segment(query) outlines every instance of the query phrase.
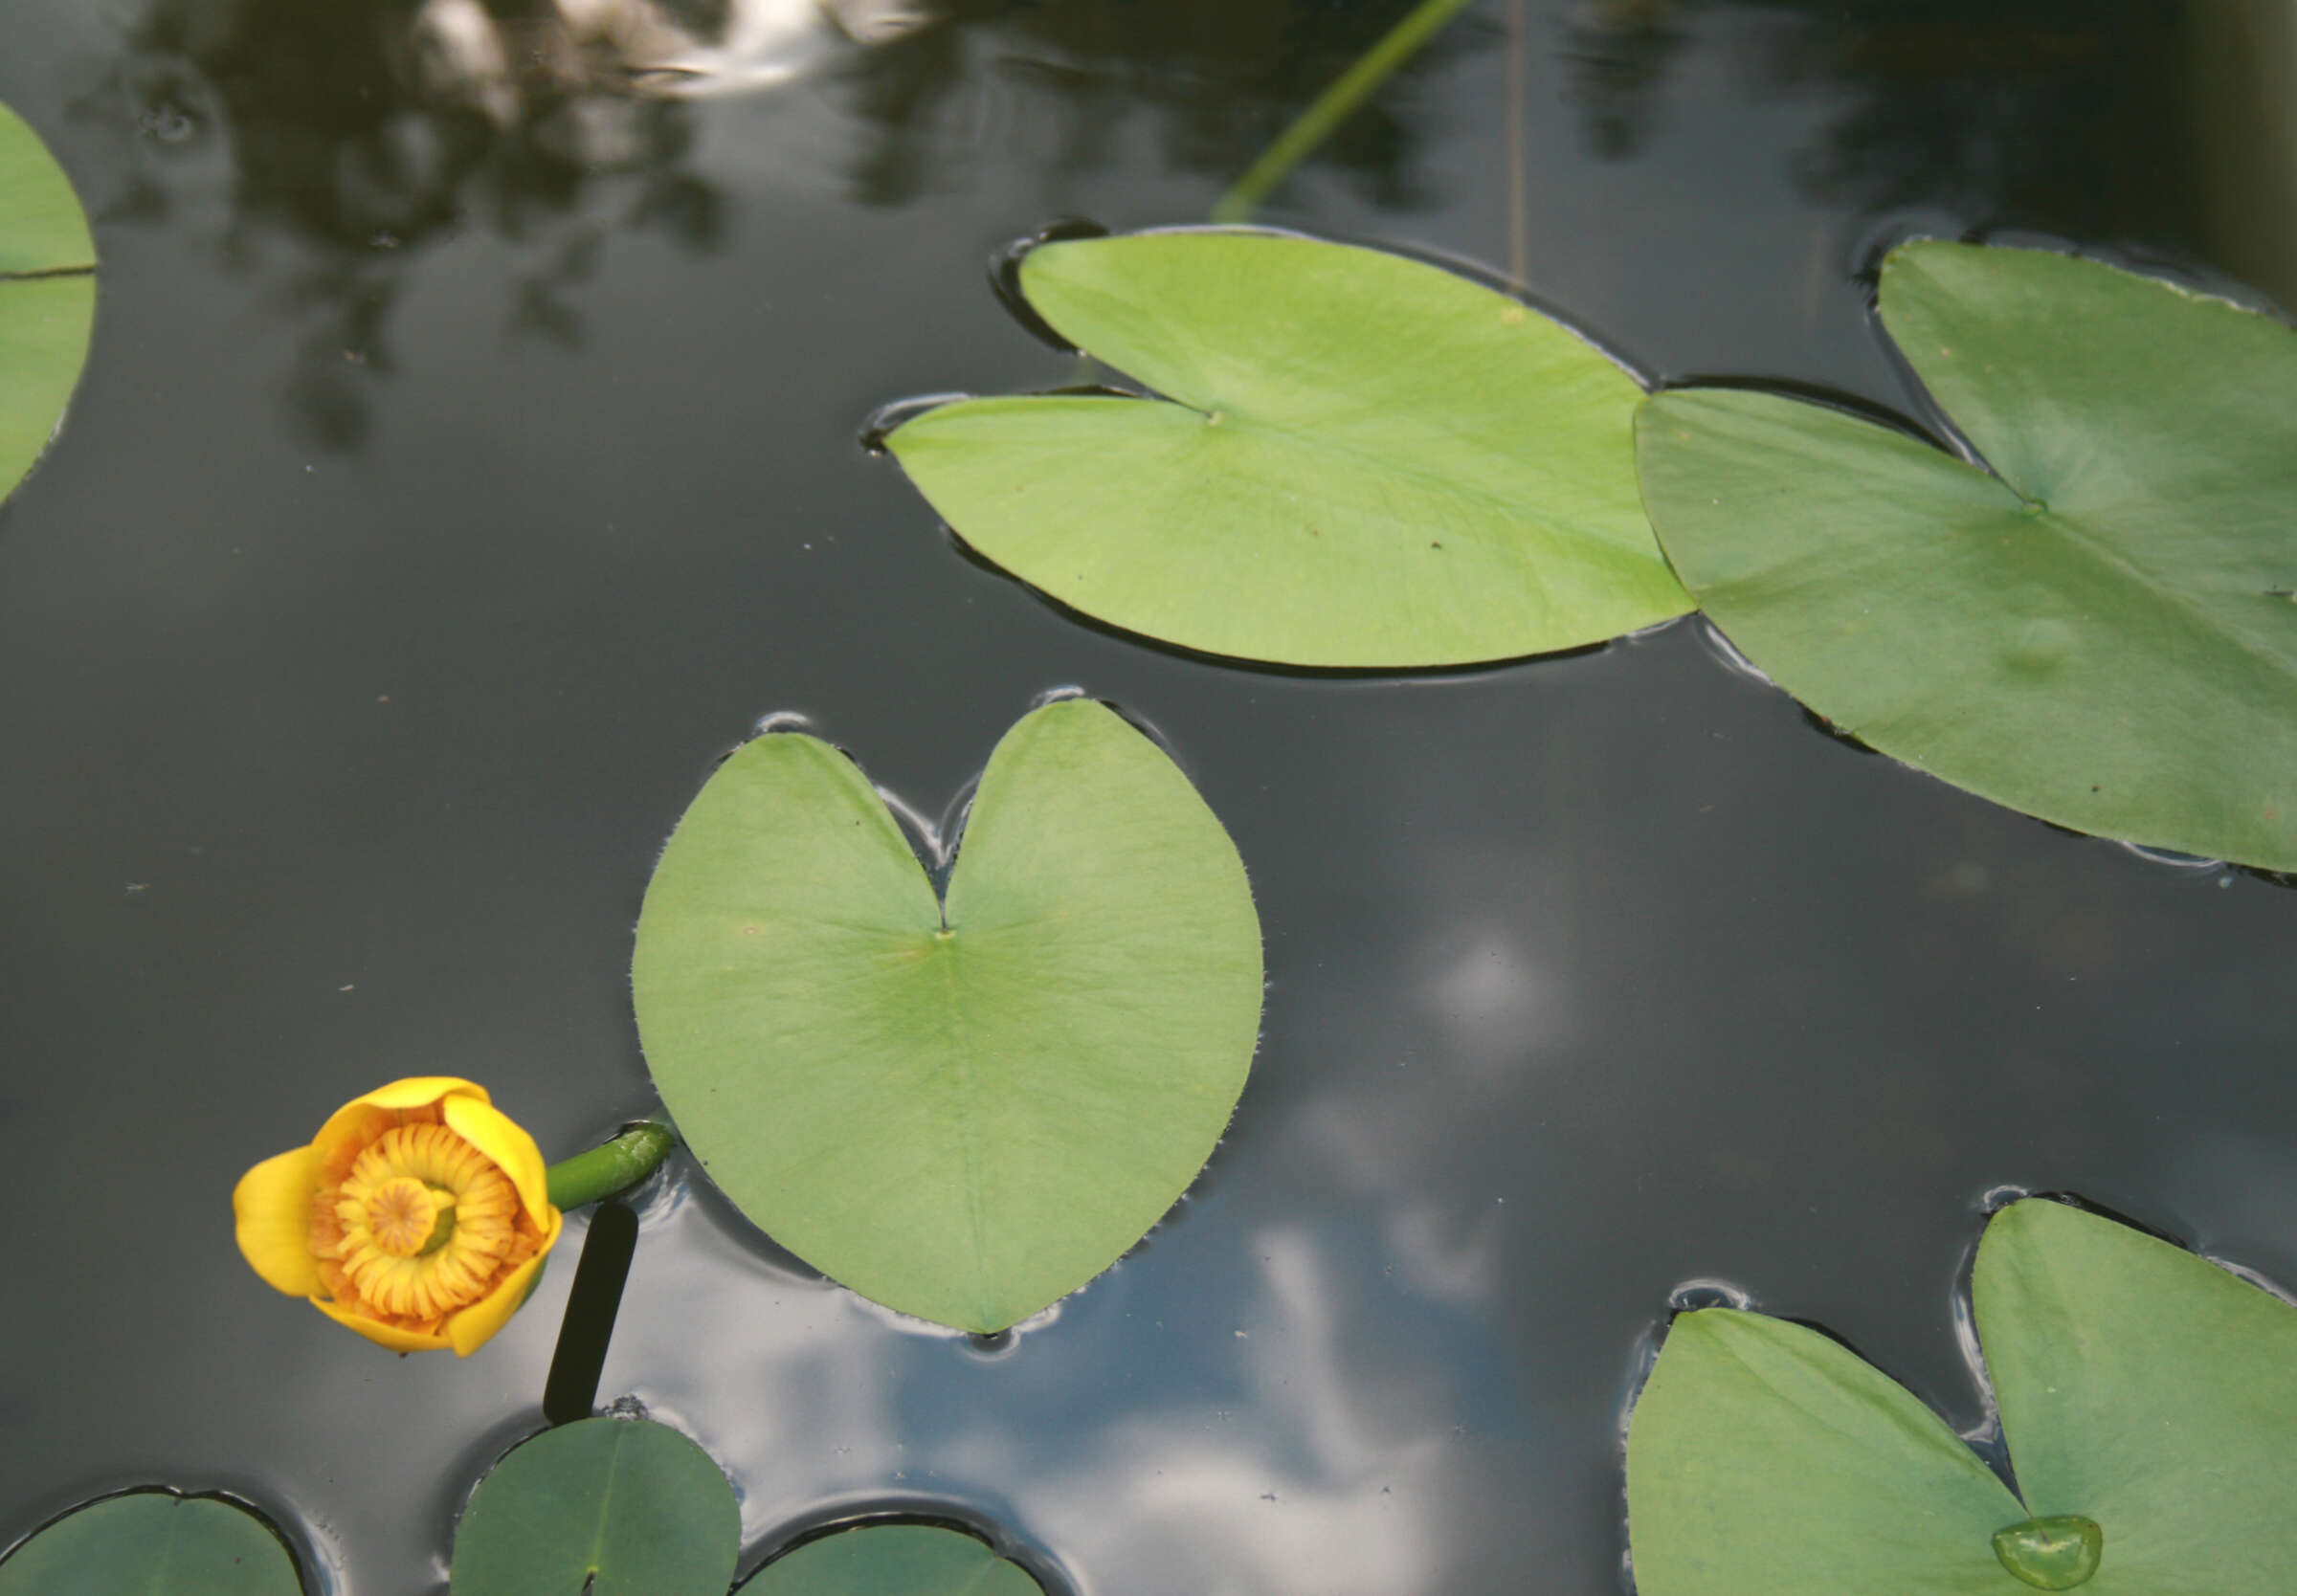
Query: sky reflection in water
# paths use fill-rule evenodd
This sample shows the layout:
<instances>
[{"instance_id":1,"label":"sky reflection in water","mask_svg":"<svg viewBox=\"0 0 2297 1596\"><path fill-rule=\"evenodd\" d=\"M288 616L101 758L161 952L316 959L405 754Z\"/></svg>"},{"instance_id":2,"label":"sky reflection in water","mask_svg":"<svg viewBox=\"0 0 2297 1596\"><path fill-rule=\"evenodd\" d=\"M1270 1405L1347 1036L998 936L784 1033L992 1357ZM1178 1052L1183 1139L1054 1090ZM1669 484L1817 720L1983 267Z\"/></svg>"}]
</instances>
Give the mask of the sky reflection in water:
<instances>
[{"instance_id":1,"label":"sky reflection in water","mask_svg":"<svg viewBox=\"0 0 2297 1596\"><path fill-rule=\"evenodd\" d=\"M1075 372L996 309L981 262L1063 212L1127 228L1196 220L1278 125L1386 24L1372 6L949 6L929 27L833 55L772 92L669 100L594 74L521 76L512 112L403 77L370 6L190 0L107 9L38 0L0 63L0 94L48 133L90 198L106 261L97 349L60 446L0 515L1 1116L23 1191L6 1230L14 1313L0 1320L0 1542L89 1494L152 1479L239 1489L306 1527L346 1596L438 1590L453 1516L480 1469L533 1426L572 1257L481 1357L396 1361L263 1290L233 1253L223 1202L238 1173L377 1080L439 1068L483 1078L551 1152L583 1146L650 1101L628 1009L629 929L660 842L721 752L772 708L797 708L925 815L938 815L1038 692L1074 681L1154 723L1238 841L1269 938L1265 1039L1234 1127L1193 1197L1133 1254L1000 1357L894 1323L775 1254L703 1191L649 1218L603 1384L691 1430L737 1477L750 1550L847 1506L941 1500L1010 1528L1093 1596L1316 1596L1618 1588L1618 1415L1638 1348L1682 1281L1712 1276L1838 1330L1962 1425L1977 1417L1949 1305L1988 1187L2071 1188L2294 1281L2289 895L2249 878L2201 879L2044 829L1818 736L1786 699L1719 665L1686 625L1593 654L1422 680L1316 680L1189 660L1086 629L952 552L893 467L853 448L861 417L903 394L1055 387ZM1659 374L1758 371L1907 404L1865 321L1861 265L1909 227L2057 227L2210 272L2234 269L2164 128L2198 115L2181 42L2153 5L1563 5L1527 6L1529 279ZM1282 196L1272 220L1505 262L1505 7L1478 8Z\"/></svg>"}]
</instances>

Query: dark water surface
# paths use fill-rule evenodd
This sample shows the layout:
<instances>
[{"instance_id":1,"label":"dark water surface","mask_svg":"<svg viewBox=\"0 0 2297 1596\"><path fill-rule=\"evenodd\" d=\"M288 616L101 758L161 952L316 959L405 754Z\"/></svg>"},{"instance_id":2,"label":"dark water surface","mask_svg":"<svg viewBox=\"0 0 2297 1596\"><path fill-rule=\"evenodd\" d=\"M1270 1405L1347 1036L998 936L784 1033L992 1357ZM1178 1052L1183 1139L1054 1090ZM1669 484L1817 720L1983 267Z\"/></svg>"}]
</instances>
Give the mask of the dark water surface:
<instances>
[{"instance_id":1,"label":"dark water surface","mask_svg":"<svg viewBox=\"0 0 2297 1596\"><path fill-rule=\"evenodd\" d=\"M718 756L769 711L801 711L916 809L936 815L1037 694L1077 683L1158 727L1238 842L1264 917L1271 980L1263 1044L1237 1122L1196 1191L1142 1249L997 1356L880 1313L777 1253L706 1191L676 1188L651 1205L604 1383L698 1437L741 1487L748 1567L803 1523L900 1501L1000 1523L1085 1596L1373 1596L1619 1588L1619 1422L1639 1349L1684 1281L1718 1278L1839 1332L1963 1425L1980 1417L1951 1323L1954 1283L1991 1187L2067 1189L2297 1284L2297 896L2051 831L1816 734L1787 698L1726 667L1690 622L1593 654L1433 679L1315 679L1192 660L1089 629L960 556L894 468L855 446L864 414L904 393L1058 386L1077 368L1012 325L984 281L990 252L1064 213L1125 228L1197 220L1288 115L1403 9L1365 4L985 4L876 46L801 39L790 80L673 102L525 21L498 59L410 46L412 6L276 0L11 0L0 93L48 137L88 198L105 260L95 355L59 446L0 518L0 1127L8 1161L0 1368L0 1545L86 1496L149 1479L243 1492L281 1516L334 1593L441 1591L453 1515L479 1470L535 1424L576 1236L513 1326L479 1357L396 1360L263 1288L232 1246L230 1186L359 1090L404 1074L470 1075L560 1155L651 1103L628 1005L630 932L657 849ZM2275 207L2297 164L2242 134L2276 88L2224 5L1530 3L1522 23L1525 280L1659 375L1761 375L1910 403L1866 324L1859 269L1906 232L2000 229L2074 238L2199 280L2297 296L2297 253ZM1268 212L1273 221L1507 266L1508 10L1471 10ZM693 85L766 76L763 46ZM444 38L477 11L433 3Z\"/></svg>"}]
</instances>

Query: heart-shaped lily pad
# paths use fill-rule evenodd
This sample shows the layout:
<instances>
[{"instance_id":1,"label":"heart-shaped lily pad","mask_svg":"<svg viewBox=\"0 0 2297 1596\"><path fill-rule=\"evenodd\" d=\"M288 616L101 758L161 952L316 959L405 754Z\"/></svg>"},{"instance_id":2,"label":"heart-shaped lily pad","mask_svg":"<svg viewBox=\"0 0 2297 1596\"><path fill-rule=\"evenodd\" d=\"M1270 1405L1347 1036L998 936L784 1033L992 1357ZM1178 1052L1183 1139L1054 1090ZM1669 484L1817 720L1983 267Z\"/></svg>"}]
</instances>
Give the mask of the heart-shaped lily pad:
<instances>
[{"instance_id":1,"label":"heart-shaped lily pad","mask_svg":"<svg viewBox=\"0 0 2297 1596\"><path fill-rule=\"evenodd\" d=\"M99 1500L51 1522L0 1562L0 1596L300 1596L303 1590L291 1558L276 1533L251 1513L221 1499L181 1496L167 1491L140 1491Z\"/></svg>"},{"instance_id":2,"label":"heart-shaped lily pad","mask_svg":"<svg viewBox=\"0 0 2297 1596\"><path fill-rule=\"evenodd\" d=\"M741 1587L741 1596L1042 1596L1042 1586L1025 1570L970 1535L937 1526L897 1523L866 1525L814 1539L775 1559Z\"/></svg>"},{"instance_id":3,"label":"heart-shaped lily pad","mask_svg":"<svg viewBox=\"0 0 2297 1596\"><path fill-rule=\"evenodd\" d=\"M66 176L33 131L7 106L0 104L0 498L13 490L53 437L86 358L95 307L95 249L81 208Z\"/></svg>"},{"instance_id":4,"label":"heart-shaped lily pad","mask_svg":"<svg viewBox=\"0 0 2297 1596\"><path fill-rule=\"evenodd\" d=\"M1639 420L1644 499L1668 556L1706 611L1750 659L1821 715L1870 745L1999 803L2091 833L2286 871L2297 859L2297 331L2264 316L2104 265L2038 251L1924 242L1895 250L1884 268L1880 317L1898 347L1987 466L1836 410L1761 392L1691 388L1653 396Z\"/></svg>"},{"instance_id":5,"label":"heart-shaped lily pad","mask_svg":"<svg viewBox=\"0 0 2297 1596\"><path fill-rule=\"evenodd\" d=\"M1686 611L1691 603L1662 561L1637 495L1631 429L1639 384L1577 335L1510 299L1440 269L1384 253L1287 235L1197 231L1058 242L1032 250L1019 274L1029 303L1063 335L1163 397L1050 395L972 400L937 407L894 430L886 444L936 510L981 554L1062 603L1120 628L1210 654L1323 667L1427 667L1503 658L1592 644Z\"/></svg>"},{"instance_id":6,"label":"heart-shaped lily pad","mask_svg":"<svg viewBox=\"0 0 2297 1596\"><path fill-rule=\"evenodd\" d=\"M1106 1268L1168 1210L1208 1159L1241 1091L1256 1042L1262 981L1258 920L1236 848L1185 777L1154 744L1103 705L1072 698L1035 710L1005 735L983 775L943 901L896 822L851 759L796 732L761 736L725 761L679 824L649 886L637 932L633 980L642 1043L658 1086L701 1165L745 1213L782 1245L861 1295L913 1316L977 1333L996 1332L1047 1306Z\"/></svg>"},{"instance_id":7,"label":"heart-shaped lily pad","mask_svg":"<svg viewBox=\"0 0 2297 1596\"><path fill-rule=\"evenodd\" d=\"M739 1556L740 1512L731 1486L715 1461L685 1435L651 1421L595 1417L548 1430L510 1452L479 1481L456 1532L451 1573L452 1596L725 1596Z\"/></svg>"},{"instance_id":8,"label":"heart-shaped lily pad","mask_svg":"<svg viewBox=\"0 0 2297 1596\"><path fill-rule=\"evenodd\" d=\"M2183 1250L2062 1203L2031 1199L2005 1208L1987 1227L1973 1276L1974 1315L2018 1489L2015 1494L1929 1408L1834 1341L1794 1323L1734 1309L1702 1309L1677 1317L1631 1419L1627 1469L1632 1555L1639 1596L1833 1596L1865 1589L1899 1596L2018 1596L2023 1589L2082 1589L2090 1596L2281 1596L2297 1558L2297 1308Z\"/></svg>"}]
</instances>

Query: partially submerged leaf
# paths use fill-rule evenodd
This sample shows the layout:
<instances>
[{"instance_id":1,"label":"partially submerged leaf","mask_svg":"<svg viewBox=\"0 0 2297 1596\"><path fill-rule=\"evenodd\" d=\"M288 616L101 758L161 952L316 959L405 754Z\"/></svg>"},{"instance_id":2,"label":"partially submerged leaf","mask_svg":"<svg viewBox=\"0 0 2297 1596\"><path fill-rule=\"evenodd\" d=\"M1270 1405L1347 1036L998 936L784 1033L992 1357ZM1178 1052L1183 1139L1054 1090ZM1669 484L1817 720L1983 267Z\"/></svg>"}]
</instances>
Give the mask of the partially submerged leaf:
<instances>
[{"instance_id":1,"label":"partially submerged leaf","mask_svg":"<svg viewBox=\"0 0 2297 1596\"><path fill-rule=\"evenodd\" d=\"M252 1514L222 1499L181 1496L167 1491L141 1491L96 1501L47 1525L0 1562L0 1596L302 1596L292 1558L277 1535Z\"/></svg>"},{"instance_id":2,"label":"partially submerged leaf","mask_svg":"<svg viewBox=\"0 0 2297 1596\"><path fill-rule=\"evenodd\" d=\"M2061 1203L2028 1199L1998 1213L1986 1230L1973 1276L1974 1314L2021 1493L2036 1515L2084 1515L2104 1529L2103 1570L2088 1591L2286 1596L2297 1568L2297 1309L2187 1251Z\"/></svg>"},{"instance_id":3,"label":"partially submerged leaf","mask_svg":"<svg viewBox=\"0 0 2297 1596\"><path fill-rule=\"evenodd\" d=\"M1661 560L1637 496L1631 430L1639 385L1577 335L1507 298L1452 274L1393 255L1285 235L1191 231L1062 242L1032 250L1021 270L1022 290L1050 325L1163 397L1037 396L965 401L933 409L892 432L887 444L931 504L979 553L1064 604L1127 631L1211 654L1323 667L1422 667L1498 659L1592 644L1686 611L1691 604Z\"/></svg>"},{"instance_id":4,"label":"partially submerged leaf","mask_svg":"<svg viewBox=\"0 0 2297 1596\"><path fill-rule=\"evenodd\" d=\"M1883 271L1882 320L1915 370L1992 470L1840 411L1759 392L1690 388L1653 396L1638 420L1644 502L1674 567L1732 643L1789 692L1867 744L2009 807L2090 833L2285 871L2297 867L2297 331L2265 317L2096 263L2033 251L1924 242L1894 251Z\"/></svg>"},{"instance_id":5,"label":"partially submerged leaf","mask_svg":"<svg viewBox=\"0 0 2297 1596\"><path fill-rule=\"evenodd\" d=\"M633 964L637 1018L650 1069L688 1144L709 1176L773 1239L853 1290L903 1312L970 1332L996 1332L1043 1308L1105 1269L1168 1210L1210 1156L1242 1088L1257 1038L1262 979L1258 920L1236 848L1185 777L1149 741L1099 703L1070 699L1037 709L1006 734L984 773L943 902L893 817L851 761L828 744L793 732L759 737L724 763L680 823L648 887Z\"/></svg>"},{"instance_id":6,"label":"partially submerged leaf","mask_svg":"<svg viewBox=\"0 0 2297 1596\"><path fill-rule=\"evenodd\" d=\"M1041 1586L1021 1566L1001 1558L984 1542L958 1531L926 1524L869 1524L813 1540L773 1561L741 1587L741 1596L1042 1596Z\"/></svg>"},{"instance_id":7,"label":"partially submerged leaf","mask_svg":"<svg viewBox=\"0 0 2297 1596\"><path fill-rule=\"evenodd\" d=\"M2019 1503L1951 1430L1905 1389L1823 1335L1784 1320L1729 1309L1704 1309L1677 1316L1632 1416L1627 1467L1630 1533L1638 1596L1833 1596L1868 1591L1895 1596L2005 1596L2008 1580L1992 1545L1994 1531L2028 1516Z\"/></svg>"},{"instance_id":8,"label":"partially submerged leaf","mask_svg":"<svg viewBox=\"0 0 2297 1596\"><path fill-rule=\"evenodd\" d=\"M81 209L65 175L30 126L4 105L0 105L0 498L15 488L52 438L85 361L95 308L94 246Z\"/></svg>"},{"instance_id":9,"label":"partially submerged leaf","mask_svg":"<svg viewBox=\"0 0 2297 1596\"><path fill-rule=\"evenodd\" d=\"M456 1533L450 1580L453 1596L723 1596L733 1577L740 1542L740 1510L725 1473L699 1446L675 1430L648 1421L597 1417L548 1430L512 1451L479 1482Z\"/></svg>"}]
</instances>

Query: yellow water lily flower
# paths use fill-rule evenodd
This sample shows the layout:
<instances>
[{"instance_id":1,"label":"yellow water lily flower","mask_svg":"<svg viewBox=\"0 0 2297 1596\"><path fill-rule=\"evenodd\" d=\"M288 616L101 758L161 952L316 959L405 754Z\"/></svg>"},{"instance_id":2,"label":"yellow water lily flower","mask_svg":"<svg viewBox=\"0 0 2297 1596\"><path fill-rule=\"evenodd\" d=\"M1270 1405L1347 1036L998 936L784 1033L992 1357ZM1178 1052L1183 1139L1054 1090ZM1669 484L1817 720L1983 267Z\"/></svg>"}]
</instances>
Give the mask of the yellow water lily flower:
<instances>
[{"instance_id":1,"label":"yellow water lily flower","mask_svg":"<svg viewBox=\"0 0 2297 1596\"><path fill-rule=\"evenodd\" d=\"M484 1087L454 1077L413 1077L382 1086L336 1111L310 1144L268 1159L246 1173L233 1194L237 1242L248 1262L266 1282L386 1347L402 1352L448 1348L466 1356L494 1336L524 1300L562 1229L562 1214L547 1200L546 1164L531 1136L493 1106Z\"/></svg>"}]
</instances>

